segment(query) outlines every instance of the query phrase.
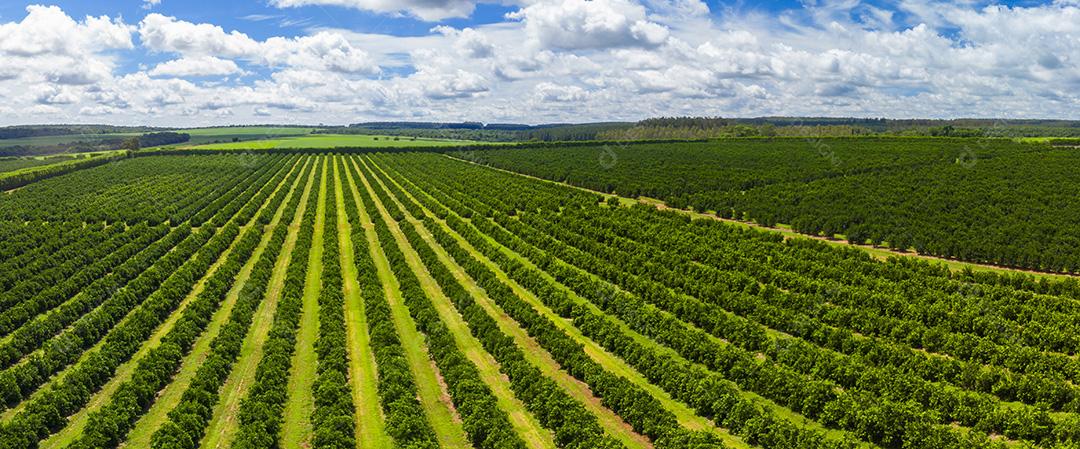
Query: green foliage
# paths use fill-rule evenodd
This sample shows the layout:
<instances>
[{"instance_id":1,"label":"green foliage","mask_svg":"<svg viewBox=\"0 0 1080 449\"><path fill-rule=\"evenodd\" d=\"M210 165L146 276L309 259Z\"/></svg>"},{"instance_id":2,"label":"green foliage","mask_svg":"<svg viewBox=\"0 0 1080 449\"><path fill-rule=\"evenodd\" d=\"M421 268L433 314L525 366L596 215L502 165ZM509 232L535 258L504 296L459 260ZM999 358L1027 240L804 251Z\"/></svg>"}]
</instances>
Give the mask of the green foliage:
<instances>
[{"instance_id":1,"label":"green foliage","mask_svg":"<svg viewBox=\"0 0 1080 449\"><path fill-rule=\"evenodd\" d=\"M239 207L245 204L236 195L249 186L249 176L265 176L271 168L278 169L284 157L276 155L237 154L207 158L139 158L123 159L95 169L82 171L74 178L67 176L36 182L6 196L0 203L0 220L29 221L37 220L55 222L122 222L134 224L145 220L154 225L164 222L179 223L192 219L196 212L203 211L192 223L195 227L219 212L227 204ZM208 200L217 202L211 207L205 207Z\"/></svg>"},{"instance_id":2,"label":"green foliage","mask_svg":"<svg viewBox=\"0 0 1080 449\"><path fill-rule=\"evenodd\" d=\"M143 134L137 138L138 147L143 148L180 143L186 142L190 140L191 136L185 133L167 132L159 132L155 133Z\"/></svg>"},{"instance_id":3,"label":"green foliage","mask_svg":"<svg viewBox=\"0 0 1080 449\"><path fill-rule=\"evenodd\" d=\"M261 219L255 215L259 205L269 202L263 214L276 209L283 196L282 191L271 200L272 186L255 185L256 176L238 183L233 179L228 188L217 190L217 195L228 194L244 207L227 207L215 212L232 211L234 219L221 229L203 229L187 238L143 272L122 266L112 274L138 277L118 290L86 290L109 298L100 306L82 316L69 331L61 334L62 343L45 346L47 356L34 362L50 367L44 374L77 360L60 378L45 387L46 391L29 399L24 408L0 427L0 447L33 448L43 438L62 427L64 418L85 406L91 393L103 386L118 368L137 352L142 342L173 312L196 283L241 232L238 224ZM88 429L73 447L115 447L179 366L181 359L207 323L240 267L258 243L262 231L252 226L232 249L228 260L208 279L202 292L184 311L162 342L139 361L131 379L120 385L107 404L90 415ZM216 195L194 199L194 213L214 202ZM136 258L149 257L154 251L169 250L169 245L156 244ZM280 160L263 169L277 171L286 161ZM100 341L100 348L87 353L82 352ZM81 301L101 301L94 296ZM103 278L114 284L113 275ZM191 228L180 227L177 233Z\"/></svg>"},{"instance_id":4,"label":"green foliage","mask_svg":"<svg viewBox=\"0 0 1080 449\"><path fill-rule=\"evenodd\" d=\"M1045 446L1068 443L1072 421L1053 417L1050 410L1075 413L1080 403L1073 381L1080 373L1074 359L1054 351L1073 351L1076 332L1066 317L1075 306L1075 299L1047 296L1034 292L1055 291L1078 298L1076 283L1034 284L1021 278L969 273L955 275L926 263L907 261L875 262L861 252L803 240L784 241L775 234L741 229L711 220L693 220L673 212L661 213L648 207L604 209L582 193L461 164L454 166L427 155L376 158L438 201L428 207L438 215L451 213L446 223L559 314L572 319L581 331L643 372L650 380L753 443L783 447L794 438L812 438L825 445L839 442L779 425L786 420L747 403L740 390L750 390L833 428L887 447L903 445L953 447L992 446L982 431ZM685 384L722 385L734 381L726 399L701 395ZM676 353L656 350L628 338L618 321ZM528 268L498 249L502 245L526 257L540 270ZM969 435L951 431L952 422L977 430ZM600 315L580 302L583 298L605 313ZM512 203L516 214L500 214ZM491 184L503 185L499 190L482 188ZM774 329L792 337L771 336ZM951 357L927 354L919 348ZM471 215L469 222L454 217Z\"/></svg>"},{"instance_id":5,"label":"green foliage","mask_svg":"<svg viewBox=\"0 0 1080 449\"><path fill-rule=\"evenodd\" d=\"M322 286L319 297L319 334L315 344L315 350L318 356L317 376L312 388L315 406L312 417L315 434L313 444L315 448L340 449L352 449L356 447L355 409L351 387L349 383L347 337L344 315L344 297L337 223L336 190L333 186L333 172L328 168L328 186L326 190L324 224Z\"/></svg>"},{"instance_id":6,"label":"green foliage","mask_svg":"<svg viewBox=\"0 0 1080 449\"><path fill-rule=\"evenodd\" d=\"M272 230L264 250L254 264L250 274L239 293L228 319L210 343L211 351L196 371L194 376L175 408L168 413L168 420L151 437L151 449L176 449L194 447L190 442L200 442L204 435L219 397L219 390L227 379L233 364L238 358L256 311L266 294L276 261L284 243L288 232L287 225L278 224ZM290 206L285 212L294 207L295 202L290 202ZM298 197L299 193L293 192L293 198Z\"/></svg>"},{"instance_id":7,"label":"green foliage","mask_svg":"<svg viewBox=\"0 0 1080 449\"><path fill-rule=\"evenodd\" d=\"M526 360L521 348L517 347L513 339L501 331L496 323L474 300L454 278L447 267L438 262L432 251L411 226L403 226L402 230L412 246L416 249L443 291L469 324L470 331L499 363L500 371L507 375L515 393L539 421L553 432L556 442L560 447L585 448L619 448L624 446L605 433L595 418L583 405L563 390L552 380L544 376L539 369ZM384 206L396 211L392 214L402 226L406 215L423 214L418 205L413 203L406 209L399 208L388 192L375 182L376 194ZM372 182L379 178L372 170L366 174Z\"/></svg>"},{"instance_id":8,"label":"green foliage","mask_svg":"<svg viewBox=\"0 0 1080 449\"><path fill-rule=\"evenodd\" d=\"M73 156L53 156L55 157L22 158L14 157L0 158L0 173L18 171L27 168L53 164L59 162L73 159Z\"/></svg>"},{"instance_id":9,"label":"green foliage","mask_svg":"<svg viewBox=\"0 0 1080 449\"><path fill-rule=\"evenodd\" d=\"M56 162L56 158L50 158L51 163L44 165L34 165L20 169L0 174L0 190L9 190L21 187L35 182L80 170L99 166L123 158L127 157L127 153L111 153L105 155L63 160Z\"/></svg>"},{"instance_id":10,"label":"green foliage","mask_svg":"<svg viewBox=\"0 0 1080 449\"><path fill-rule=\"evenodd\" d=\"M438 313L425 294L415 274L411 270L380 212L375 205L373 197L367 189L360 189L365 210L374 222L376 232L391 267L400 284L403 299L418 327L426 335L429 350L444 379L473 447L480 449L524 449L527 445L513 430L506 412L499 407L493 393L481 378L478 370L458 348L451 332L439 318ZM353 166L353 178L359 180L360 174Z\"/></svg>"},{"instance_id":11,"label":"green foliage","mask_svg":"<svg viewBox=\"0 0 1080 449\"><path fill-rule=\"evenodd\" d=\"M386 135L417 138L442 139L494 142L516 142L539 141L549 142L597 140L601 134L630 127L630 123L597 123L535 126L506 124L454 123L424 123L406 122L368 123L355 124L348 127L330 128L316 131L315 133L372 135Z\"/></svg>"},{"instance_id":12,"label":"green foliage","mask_svg":"<svg viewBox=\"0 0 1080 449\"><path fill-rule=\"evenodd\" d=\"M397 334L389 304L385 296L384 287L378 276L365 229L361 226L359 210L351 195L345 194L345 211L352 229L350 238L352 242L360 292L363 298L370 342L378 371L378 390L388 433L399 446L418 449L439 447L434 431L425 418L425 413L419 401L416 385L406 359L405 350ZM349 162L341 166L341 177L344 178Z\"/></svg>"},{"instance_id":13,"label":"green foliage","mask_svg":"<svg viewBox=\"0 0 1080 449\"><path fill-rule=\"evenodd\" d=\"M398 447L435 448L438 444L424 411L370 251L384 251L408 312L421 332L473 448L527 448L481 374L456 343L472 337L491 355L513 393L562 448L620 448L586 406L531 363L524 350L542 351L657 449L723 448L715 434L688 430L665 405L677 401L753 448L895 448L1072 447L1080 438L1080 361L1080 282L1039 280L1029 275L960 271L910 258L875 260L864 252L641 205L621 207L617 199L420 152L334 157L332 169L346 186L341 211L331 180L326 208L314 390L314 447L354 449L358 439L349 364L337 214L345 213L378 376L378 399L387 432ZM282 295L248 395L241 401L235 448L277 447L316 219L317 192L308 196L293 254L279 255L310 175L322 156L233 154L140 157L35 183L0 200L0 408L19 406L0 426L0 448L31 448L58 430L129 362L134 370L93 411L71 448L117 448L182 365L262 240L269 242L176 408L155 429L152 445L159 448L197 447L267 288L276 259L290 257ZM683 143L492 150L474 160L525 165L540 175L587 185L665 193L670 204L705 210L733 197L746 206L720 208L718 214L789 223L802 231L871 242L891 230L815 219L868 210L867 195L894 199L897 184L933 212L936 202L964 200L1046 214L1006 233L1021 256L1036 246L1024 232L1065 233L1071 198L1052 190L1072 191L1070 150L993 141L960 159L961 139L822 140L834 150L792 149L790 139L723 144ZM928 229L887 237L890 244L926 251L950 243L905 200L890 199L885 207L908 207L905 225ZM578 339L590 340L637 372L631 379L620 377ZM453 335L432 300L448 300L471 336ZM510 318L540 346L525 349L499 327ZM495 316L457 279L467 275L506 316ZM1021 208L1015 192L1045 192L1050 205ZM379 248L371 248L359 208L371 216ZM414 254L437 285L423 285L409 257ZM992 243L1002 236L990 233L984 240L954 229L950 238ZM131 360L159 330L164 338L142 358ZM1061 246L1038 256L1044 261L1073 256ZM960 208L963 214L981 216L985 208ZM357 205L347 175L361 188ZM1007 186L987 196L986 185ZM958 224L967 218L938 213ZM1050 172L1056 180L1030 180ZM440 247L455 263L439 258ZM839 198L841 209L823 198Z\"/></svg>"},{"instance_id":14,"label":"green foliage","mask_svg":"<svg viewBox=\"0 0 1080 449\"><path fill-rule=\"evenodd\" d=\"M705 447L721 447L721 443L707 434L696 434L680 427L672 413L662 408L657 400L625 379L611 374L588 356L581 345L574 342L550 321L543 317L514 293L508 285L498 279L495 273L469 254L431 217L425 217L424 227L432 232L436 239L497 304L527 330L552 356L557 362L575 377L588 384L604 402L633 426L636 431L651 438L664 448ZM425 262L445 282L451 282L450 272L437 259L433 251L414 230L406 228L406 234ZM486 323L492 327L494 323L480 316L471 314L476 326ZM402 191L395 189L399 200L410 202ZM412 190L413 197L422 197L421 193ZM449 287L450 292L457 292L459 288ZM388 178L383 181L394 186Z\"/></svg>"},{"instance_id":15,"label":"green foliage","mask_svg":"<svg viewBox=\"0 0 1080 449\"><path fill-rule=\"evenodd\" d=\"M239 414L240 425L233 446L238 449L272 448L278 446L285 404L288 397L288 377L293 354L296 344L296 332L300 320L304 287L313 237L318 192L317 185L309 194L297 239L291 253L283 288L269 335L264 347L263 356L256 370L255 380L250 389L247 397L242 401ZM307 172L300 174L299 179L306 181L308 177ZM313 161L308 161L308 170L313 170ZM299 202L299 192L293 200ZM298 191L304 187L300 183Z\"/></svg>"},{"instance_id":16,"label":"green foliage","mask_svg":"<svg viewBox=\"0 0 1080 449\"><path fill-rule=\"evenodd\" d=\"M723 218L749 219L768 227L783 223L802 233L832 237L841 234L853 242L883 245L905 251L913 249L922 254L1015 267L1067 272L1080 270L1080 253L1071 250L1080 242L1080 205L1071 194L1080 184L1076 169L1080 156L1074 151L996 139L859 138L845 139L752 139L699 143L560 148L534 150L514 149L477 151L472 158L497 167L628 197L644 196L660 199L672 207L712 212Z\"/></svg>"},{"instance_id":17,"label":"green foliage","mask_svg":"<svg viewBox=\"0 0 1080 449\"><path fill-rule=\"evenodd\" d=\"M120 145L120 149L135 151L140 149L140 137L136 136L126 138L122 141Z\"/></svg>"}]
</instances>

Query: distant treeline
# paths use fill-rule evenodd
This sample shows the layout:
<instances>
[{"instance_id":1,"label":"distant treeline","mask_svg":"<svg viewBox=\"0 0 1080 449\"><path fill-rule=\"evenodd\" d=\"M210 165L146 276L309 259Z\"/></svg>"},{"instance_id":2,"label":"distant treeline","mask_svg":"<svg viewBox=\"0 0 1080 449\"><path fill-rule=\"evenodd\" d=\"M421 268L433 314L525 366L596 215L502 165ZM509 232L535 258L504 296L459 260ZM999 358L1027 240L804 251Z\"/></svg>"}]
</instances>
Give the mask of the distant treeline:
<instances>
[{"instance_id":1,"label":"distant treeline","mask_svg":"<svg viewBox=\"0 0 1080 449\"><path fill-rule=\"evenodd\" d=\"M88 138L80 138L72 141L33 145L19 145L0 147L0 157L17 156L35 156L65 153L84 153L122 149L135 150L142 148L186 142L190 140L190 135L185 133L167 132L154 132L135 136L101 134L100 137Z\"/></svg>"},{"instance_id":2,"label":"distant treeline","mask_svg":"<svg viewBox=\"0 0 1080 449\"><path fill-rule=\"evenodd\" d=\"M514 144L502 144L480 143L449 146L443 145L392 147L370 146L359 146L296 148L291 147L254 149L244 148L218 148L214 149L192 148L176 148L144 150L132 153L132 157L140 157L174 155L239 154L359 154L376 153L457 153L461 159L470 160L482 150L541 149L591 147L610 145L622 148L640 145L706 143L706 140L673 139L669 140L658 139L627 142L588 141L522 142Z\"/></svg>"},{"instance_id":3,"label":"distant treeline","mask_svg":"<svg viewBox=\"0 0 1080 449\"><path fill-rule=\"evenodd\" d=\"M0 140L53 136L96 134L132 133L151 132L159 130L162 128L101 125L21 125L0 128Z\"/></svg>"},{"instance_id":4,"label":"distant treeline","mask_svg":"<svg viewBox=\"0 0 1080 449\"><path fill-rule=\"evenodd\" d=\"M587 140L696 139L743 137L838 137L876 135L885 136L980 137L1080 137L1080 121L1038 120L955 119L951 120L863 118L795 117L728 118L719 117L657 117L633 123L619 122L532 125L516 124L486 124L478 122L370 122L320 129L315 133L374 134L484 141L564 141Z\"/></svg>"},{"instance_id":5,"label":"distant treeline","mask_svg":"<svg viewBox=\"0 0 1080 449\"><path fill-rule=\"evenodd\" d=\"M977 119L935 120L901 120L866 118L825 118L771 117L747 119L714 117L663 117L643 120L631 127L615 128L600 133L595 137L602 140L678 139L744 137L836 137L869 135L902 136L961 137L973 138L986 137L1080 137L1080 121L1042 120L999 120Z\"/></svg>"},{"instance_id":6,"label":"distant treeline","mask_svg":"<svg viewBox=\"0 0 1080 449\"><path fill-rule=\"evenodd\" d=\"M34 156L49 155L65 153L83 153L112 150L120 148L124 141L125 137L121 136L115 137L107 137L95 139L88 139L58 143L34 145L17 145L0 147L0 157L15 156L19 157L24 156Z\"/></svg>"},{"instance_id":7,"label":"distant treeline","mask_svg":"<svg viewBox=\"0 0 1080 449\"><path fill-rule=\"evenodd\" d=\"M318 129L315 133L341 134L388 135L428 138L468 140L495 142L528 141L571 141L596 140L600 134L608 131L633 127L634 123L615 122L576 124L525 125L521 124L485 124L473 122L450 123L412 122L375 122L354 124L347 127L341 127Z\"/></svg>"},{"instance_id":8,"label":"distant treeline","mask_svg":"<svg viewBox=\"0 0 1080 449\"><path fill-rule=\"evenodd\" d=\"M145 148L186 142L190 140L190 135L186 133L166 132L154 133L144 134L138 138L140 148Z\"/></svg>"}]
</instances>

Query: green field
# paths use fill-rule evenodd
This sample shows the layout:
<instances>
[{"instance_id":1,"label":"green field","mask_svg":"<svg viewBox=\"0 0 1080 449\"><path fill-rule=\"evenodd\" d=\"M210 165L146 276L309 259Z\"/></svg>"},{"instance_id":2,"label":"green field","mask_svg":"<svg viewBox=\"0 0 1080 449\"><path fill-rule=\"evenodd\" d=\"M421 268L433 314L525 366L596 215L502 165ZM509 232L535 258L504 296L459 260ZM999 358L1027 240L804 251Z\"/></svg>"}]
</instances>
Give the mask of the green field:
<instances>
[{"instance_id":1,"label":"green field","mask_svg":"<svg viewBox=\"0 0 1080 449\"><path fill-rule=\"evenodd\" d=\"M478 143L473 141L384 136L316 134L296 137L288 137L249 141L220 143L194 146L189 148L213 150L226 149L268 149L291 148L328 148L351 147L381 147L394 148L411 147L454 146Z\"/></svg>"},{"instance_id":2,"label":"green field","mask_svg":"<svg viewBox=\"0 0 1080 449\"><path fill-rule=\"evenodd\" d=\"M52 158L0 158L0 173L11 172L33 167L36 167L56 163L71 159L65 155L64 157Z\"/></svg>"},{"instance_id":3,"label":"green field","mask_svg":"<svg viewBox=\"0 0 1080 449\"><path fill-rule=\"evenodd\" d=\"M189 134L193 137L222 137L245 136L259 137L260 136L292 136L309 134L317 128L306 127L269 127L253 126L251 127L221 127L201 128L179 129L173 130L176 132Z\"/></svg>"}]
</instances>

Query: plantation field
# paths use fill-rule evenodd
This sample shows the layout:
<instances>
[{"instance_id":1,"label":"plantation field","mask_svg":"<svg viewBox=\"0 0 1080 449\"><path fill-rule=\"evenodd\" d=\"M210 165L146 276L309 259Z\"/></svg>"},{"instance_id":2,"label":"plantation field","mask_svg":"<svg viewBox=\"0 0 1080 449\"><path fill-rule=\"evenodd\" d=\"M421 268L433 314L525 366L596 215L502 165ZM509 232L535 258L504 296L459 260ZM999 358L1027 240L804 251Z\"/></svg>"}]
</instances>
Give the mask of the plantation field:
<instances>
[{"instance_id":1,"label":"plantation field","mask_svg":"<svg viewBox=\"0 0 1080 449\"><path fill-rule=\"evenodd\" d=\"M1080 442L1080 284L949 268L910 258L875 259L861 251L607 199L598 194L498 170L434 153L304 155L248 153L134 157L35 182L0 198L0 448L435 448L894 448L1073 447Z\"/></svg>"},{"instance_id":2,"label":"plantation field","mask_svg":"<svg viewBox=\"0 0 1080 449\"><path fill-rule=\"evenodd\" d=\"M978 263L1054 272L1080 272L1080 201L1073 193L1080 189L1079 153L1071 149L1002 139L852 138L788 139L733 139L703 143L618 145L472 151L454 157L620 196L655 198L671 207L708 213L719 217L790 229L806 234Z\"/></svg>"},{"instance_id":3,"label":"plantation field","mask_svg":"<svg viewBox=\"0 0 1080 449\"><path fill-rule=\"evenodd\" d=\"M51 156L31 158L0 159L0 190L11 190L36 181L90 167L101 165L126 156L126 151L119 150L88 153L84 153L77 156Z\"/></svg>"},{"instance_id":4,"label":"plantation field","mask_svg":"<svg viewBox=\"0 0 1080 449\"><path fill-rule=\"evenodd\" d=\"M397 136L353 135L313 134L304 136L276 138L238 142L228 142L193 146L190 148L211 150L232 149L328 148L363 147L373 148L380 147L395 148L468 145L477 142L460 140L418 138Z\"/></svg>"}]
</instances>

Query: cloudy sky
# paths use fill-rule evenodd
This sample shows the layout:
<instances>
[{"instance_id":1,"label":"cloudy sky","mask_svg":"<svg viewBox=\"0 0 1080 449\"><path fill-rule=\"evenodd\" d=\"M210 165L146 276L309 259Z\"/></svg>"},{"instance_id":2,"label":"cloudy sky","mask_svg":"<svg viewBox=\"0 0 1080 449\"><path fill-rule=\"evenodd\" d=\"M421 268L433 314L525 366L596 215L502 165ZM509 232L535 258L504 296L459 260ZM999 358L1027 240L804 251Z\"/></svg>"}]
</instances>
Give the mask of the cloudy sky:
<instances>
[{"instance_id":1,"label":"cloudy sky","mask_svg":"<svg viewBox=\"0 0 1080 449\"><path fill-rule=\"evenodd\" d=\"M933 117L1080 118L1080 0L1011 1L847 0L491 0L76 0L32 5L7 0L0 2L0 125L35 123L91 123L181 125L264 123L347 123L370 120L478 121L527 123L632 120L661 115L755 116L778 115L885 117Z\"/></svg>"}]
</instances>

